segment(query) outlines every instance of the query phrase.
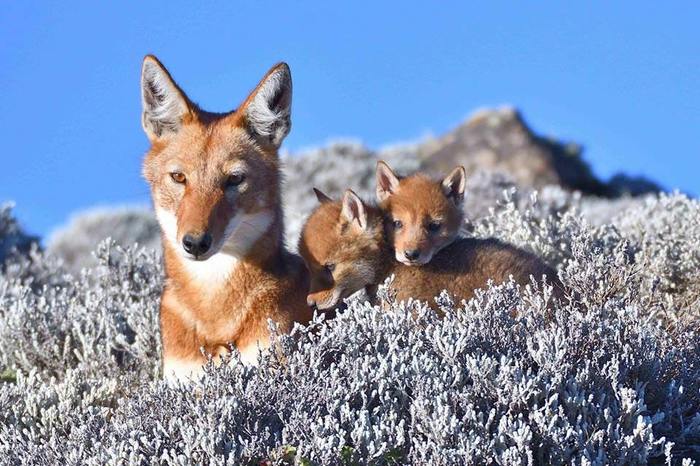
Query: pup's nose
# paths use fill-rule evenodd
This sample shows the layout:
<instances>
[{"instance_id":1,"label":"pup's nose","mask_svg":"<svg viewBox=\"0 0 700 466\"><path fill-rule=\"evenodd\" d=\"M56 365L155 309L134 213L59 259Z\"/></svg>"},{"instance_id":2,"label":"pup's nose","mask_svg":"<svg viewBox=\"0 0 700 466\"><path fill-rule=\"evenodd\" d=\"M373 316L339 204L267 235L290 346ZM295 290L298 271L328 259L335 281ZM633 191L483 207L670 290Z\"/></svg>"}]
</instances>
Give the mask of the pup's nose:
<instances>
[{"instance_id":1,"label":"pup's nose","mask_svg":"<svg viewBox=\"0 0 700 466\"><path fill-rule=\"evenodd\" d=\"M406 250L404 251L404 255L407 259L412 261L417 259L420 255L420 251L416 249L412 249L414 250Z\"/></svg>"},{"instance_id":2,"label":"pup's nose","mask_svg":"<svg viewBox=\"0 0 700 466\"><path fill-rule=\"evenodd\" d=\"M182 240L183 247L185 251L195 256L199 256L205 254L210 249L212 242L212 236L207 232L199 234L193 234L189 233L184 236Z\"/></svg>"}]
</instances>

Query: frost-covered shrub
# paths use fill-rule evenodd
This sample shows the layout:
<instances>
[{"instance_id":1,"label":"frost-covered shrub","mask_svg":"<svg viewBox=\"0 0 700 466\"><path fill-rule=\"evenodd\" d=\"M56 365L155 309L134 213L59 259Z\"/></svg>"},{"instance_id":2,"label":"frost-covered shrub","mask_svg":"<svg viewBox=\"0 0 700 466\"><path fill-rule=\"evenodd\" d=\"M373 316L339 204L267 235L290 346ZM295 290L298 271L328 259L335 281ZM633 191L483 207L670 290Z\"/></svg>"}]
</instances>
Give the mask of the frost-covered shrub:
<instances>
[{"instance_id":1,"label":"frost-covered shrub","mask_svg":"<svg viewBox=\"0 0 700 466\"><path fill-rule=\"evenodd\" d=\"M447 317L440 320L432 310L418 304L395 304L388 313L356 301L334 320L281 339L282 353L265 358L259 368L245 368L234 359L229 367L211 368L201 383L171 388L160 382L136 383L122 375L95 377L94 371L79 366L56 381L34 372L0 388L0 448L20 461L79 464L144 464L162 461L174 464L250 464L268 460L278 464L306 461L315 464L361 463L470 464L642 464L654 458L697 456L696 446L700 440L698 335L690 330L669 331L644 321L634 306L612 299L603 307L582 312L574 305L562 305L546 320L547 292L510 283L486 290L465 305L455 306L446 296L438 300Z\"/></svg>"},{"instance_id":2,"label":"frost-covered shrub","mask_svg":"<svg viewBox=\"0 0 700 466\"><path fill-rule=\"evenodd\" d=\"M618 217L616 222L622 233L632 242L637 261L643 265L644 272L649 278L653 278L667 294L671 306L698 311L700 307L700 202L677 193L672 195L663 194L658 197L647 198L645 203L637 206L625 214Z\"/></svg>"},{"instance_id":3,"label":"frost-covered shrub","mask_svg":"<svg viewBox=\"0 0 700 466\"><path fill-rule=\"evenodd\" d=\"M468 302L455 303L446 293L429 303L391 301L385 309L374 308L355 295L336 319L326 322L319 318L289 335L274 335L280 351L265 355L258 368L242 366L235 354L220 367L211 364L201 382L172 387L160 381L158 303L163 281L157 224L151 211L139 209L101 209L79 214L49 240L47 253L19 227L8 204L0 207L0 464L436 464L680 464L683 458L700 459L700 202L678 194L631 196L659 190L648 180L618 176L601 185L578 157L580 148L547 141L530 132L516 111L486 112L444 137L373 151L356 142L337 142L320 149L282 157L287 239L293 248L305 217L317 205L312 186L337 198L348 186L373 201L376 161L384 158L400 175L431 166L435 174L457 162L470 165L465 196L465 235L499 238L536 253L556 268L567 293L555 302L547 285L491 284ZM596 198L545 184L558 181L586 192L620 196L615 199ZM535 181L540 192L514 182Z\"/></svg>"},{"instance_id":4,"label":"frost-covered shrub","mask_svg":"<svg viewBox=\"0 0 700 466\"><path fill-rule=\"evenodd\" d=\"M37 254L33 259L31 267L40 270L44 277L25 277L21 274L0 276L0 363L3 367L26 371L37 370L60 377L67 369L80 365L91 368L96 373L107 375L121 369L152 375L156 373L158 365L159 345L157 311L162 282L160 262L154 254L142 249L124 249L106 240L98 248L95 254L99 265L76 276L66 274L51 258L45 259ZM44 260L56 267L52 276L39 264Z\"/></svg>"},{"instance_id":5,"label":"frost-covered shrub","mask_svg":"<svg viewBox=\"0 0 700 466\"><path fill-rule=\"evenodd\" d=\"M558 269L569 272L573 284L581 275L594 274L599 277L589 283L598 283L600 287L612 286L606 293L614 294L622 292L638 296L647 311L674 322L683 316L695 319L700 317L700 202L681 194L649 196L631 201L610 201L618 210L611 223L592 224L588 220L590 213L584 217L580 212L585 204L580 197L557 188L544 191L543 196L532 195L526 201L517 191L504 190L502 200L490 209L490 213L470 226L471 234L482 237L496 237L534 252ZM610 278L610 272L621 267L629 277L614 287ZM604 291L580 291L582 297Z\"/></svg>"},{"instance_id":6,"label":"frost-covered shrub","mask_svg":"<svg viewBox=\"0 0 700 466\"><path fill-rule=\"evenodd\" d=\"M630 210L645 203L649 200L656 199L658 195L654 194L648 194L648 195L636 197L623 196L618 198L610 199L588 196L580 198L580 202L578 207L581 215L593 224L600 225L614 223L615 219L625 214Z\"/></svg>"},{"instance_id":7,"label":"frost-covered shrub","mask_svg":"<svg viewBox=\"0 0 700 466\"><path fill-rule=\"evenodd\" d=\"M0 363L5 383L0 382L0 458L7 464L592 464L680 463L682 458L700 459L700 347L698 297L700 234L699 202L678 194L651 197L619 209L612 223L592 223L579 214L587 200L553 187L538 194L513 192L507 181L489 188L487 177L473 187L495 201L486 216L470 219L468 234L498 237L540 254L557 268L568 293L561 301L553 301L550 288L534 282L526 288L513 283L493 284L468 302L455 303L445 294L429 304L446 316L442 319L423 302L392 303L385 309L375 308L355 297L337 318L297 328L292 336L276 336L280 351L265 356L259 368L243 367L235 357L222 367L210 367L201 382L171 388L159 380L158 299L163 278L158 254L105 242L95 252L99 263L76 276L66 272L59 261L36 250L28 256L10 260L0 278Z\"/></svg>"},{"instance_id":8,"label":"frost-covered shrub","mask_svg":"<svg viewBox=\"0 0 700 466\"><path fill-rule=\"evenodd\" d=\"M570 256L570 246L566 243L571 236L571 229L580 229L583 219L576 216L574 212L577 198L572 194L556 189L550 190L543 203L536 192L530 192L528 198L513 188L501 192L502 198L491 207L488 214L474 222L468 222L467 229L474 236L487 238L494 237L531 251L555 267L561 265L566 258Z\"/></svg>"},{"instance_id":9,"label":"frost-covered shrub","mask_svg":"<svg viewBox=\"0 0 700 466\"><path fill-rule=\"evenodd\" d=\"M54 256L60 257L67 268L74 272L79 272L84 267L96 265L95 256L91 253L105 238L109 238L117 244L127 248L136 245L158 251L160 250L160 228L152 212L148 209L136 207L121 207L111 208L101 207L77 213L70 218L68 224L56 230L48 240L47 251Z\"/></svg>"}]
</instances>

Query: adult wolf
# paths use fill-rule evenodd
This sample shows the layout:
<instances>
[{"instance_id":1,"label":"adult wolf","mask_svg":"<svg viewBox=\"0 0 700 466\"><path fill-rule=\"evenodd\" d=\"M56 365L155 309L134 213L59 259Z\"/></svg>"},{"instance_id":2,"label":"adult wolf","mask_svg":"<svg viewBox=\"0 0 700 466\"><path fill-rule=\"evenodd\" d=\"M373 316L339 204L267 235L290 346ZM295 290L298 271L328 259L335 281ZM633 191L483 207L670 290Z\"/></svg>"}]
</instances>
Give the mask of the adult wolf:
<instances>
[{"instance_id":1,"label":"adult wolf","mask_svg":"<svg viewBox=\"0 0 700 466\"><path fill-rule=\"evenodd\" d=\"M312 316L306 302L309 275L300 259L286 251L283 244L283 221L280 194L280 177L278 149L291 127L292 80L289 68L284 62L272 67L237 110L221 114L204 111L191 101L177 85L163 65L153 56L145 56L141 77L142 125L152 144L143 164L143 174L150 185L156 215L161 226L167 279L161 301L160 315L163 349L163 372L167 379L183 379L199 374L205 361L201 348L214 355L224 354L234 344L245 362L255 363L259 347L269 347L268 318L278 323L282 331L290 331L295 322L306 323Z\"/></svg>"}]
</instances>

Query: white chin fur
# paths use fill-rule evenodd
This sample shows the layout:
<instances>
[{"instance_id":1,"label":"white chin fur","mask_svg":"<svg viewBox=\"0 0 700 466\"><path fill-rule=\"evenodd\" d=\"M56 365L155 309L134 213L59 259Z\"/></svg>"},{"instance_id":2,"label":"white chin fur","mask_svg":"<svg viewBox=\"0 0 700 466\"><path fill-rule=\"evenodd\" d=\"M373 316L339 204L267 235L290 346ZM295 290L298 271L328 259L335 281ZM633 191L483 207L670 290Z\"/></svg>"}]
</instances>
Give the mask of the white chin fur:
<instances>
[{"instance_id":1,"label":"white chin fur","mask_svg":"<svg viewBox=\"0 0 700 466\"><path fill-rule=\"evenodd\" d=\"M321 303L316 303L317 309L322 310L326 310L331 309L337 306L341 299L342 295L342 291L335 289L333 293L330 298L325 301Z\"/></svg>"},{"instance_id":2,"label":"white chin fur","mask_svg":"<svg viewBox=\"0 0 700 466\"><path fill-rule=\"evenodd\" d=\"M194 280L204 283L210 283L226 279L238 263L262 235L266 233L273 220L273 213L269 211L263 211L251 214L239 213L231 219L225 229L222 241L212 247L213 252L205 259L197 260L185 252L177 240L177 219L174 214L164 209L156 208L156 216L163 231L165 239L186 259L182 262Z\"/></svg>"},{"instance_id":3,"label":"white chin fur","mask_svg":"<svg viewBox=\"0 0 700 466\"><path fill-rule=\"evenodd\" d=\"M422 257L415 261L410 261L408 260L403 256L398 253L395 254L395 259L399 262L404 265L411 266L419 266L427 264L430 260L430 258L426 258Z\"/></svg>"}]
</instances>

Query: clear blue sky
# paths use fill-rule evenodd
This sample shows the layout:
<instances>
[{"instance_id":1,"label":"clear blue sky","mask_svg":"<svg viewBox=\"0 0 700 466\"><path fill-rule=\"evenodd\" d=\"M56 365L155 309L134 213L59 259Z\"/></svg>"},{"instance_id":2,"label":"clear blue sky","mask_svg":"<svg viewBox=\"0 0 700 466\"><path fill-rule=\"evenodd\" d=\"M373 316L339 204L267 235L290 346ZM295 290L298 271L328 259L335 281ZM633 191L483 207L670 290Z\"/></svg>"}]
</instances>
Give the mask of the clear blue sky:
<instances>
[{"instance_id":1,"label":"clear blue sky","mask_svg":"<svg viewBox=\"0 0 700 466\"><path fill-rule=\"evenodd\" d=\"M480 2L344 2L287 2L230 1L214 2L3 2L0 18L0 129L3 143L0 176L0 200L16 200L19 219L32 233L46 234L75 211L95 205L148 203L148 188L140 176L140 163L148 142L140 127L139 74L142 55L155 52L193 99L211 111L234 109L271 64L283 59L291 65L294 81L293 129L285 144L291 152L339 137L359 138L372 147L441 133L456 125L477 107L511 104L520 107L536 132L582 142L596 174L606 178L618 171L646 175L669 187L700 194L700 3L586 2L574 7L570 2Z\"/></svg>"}]
</instances>

